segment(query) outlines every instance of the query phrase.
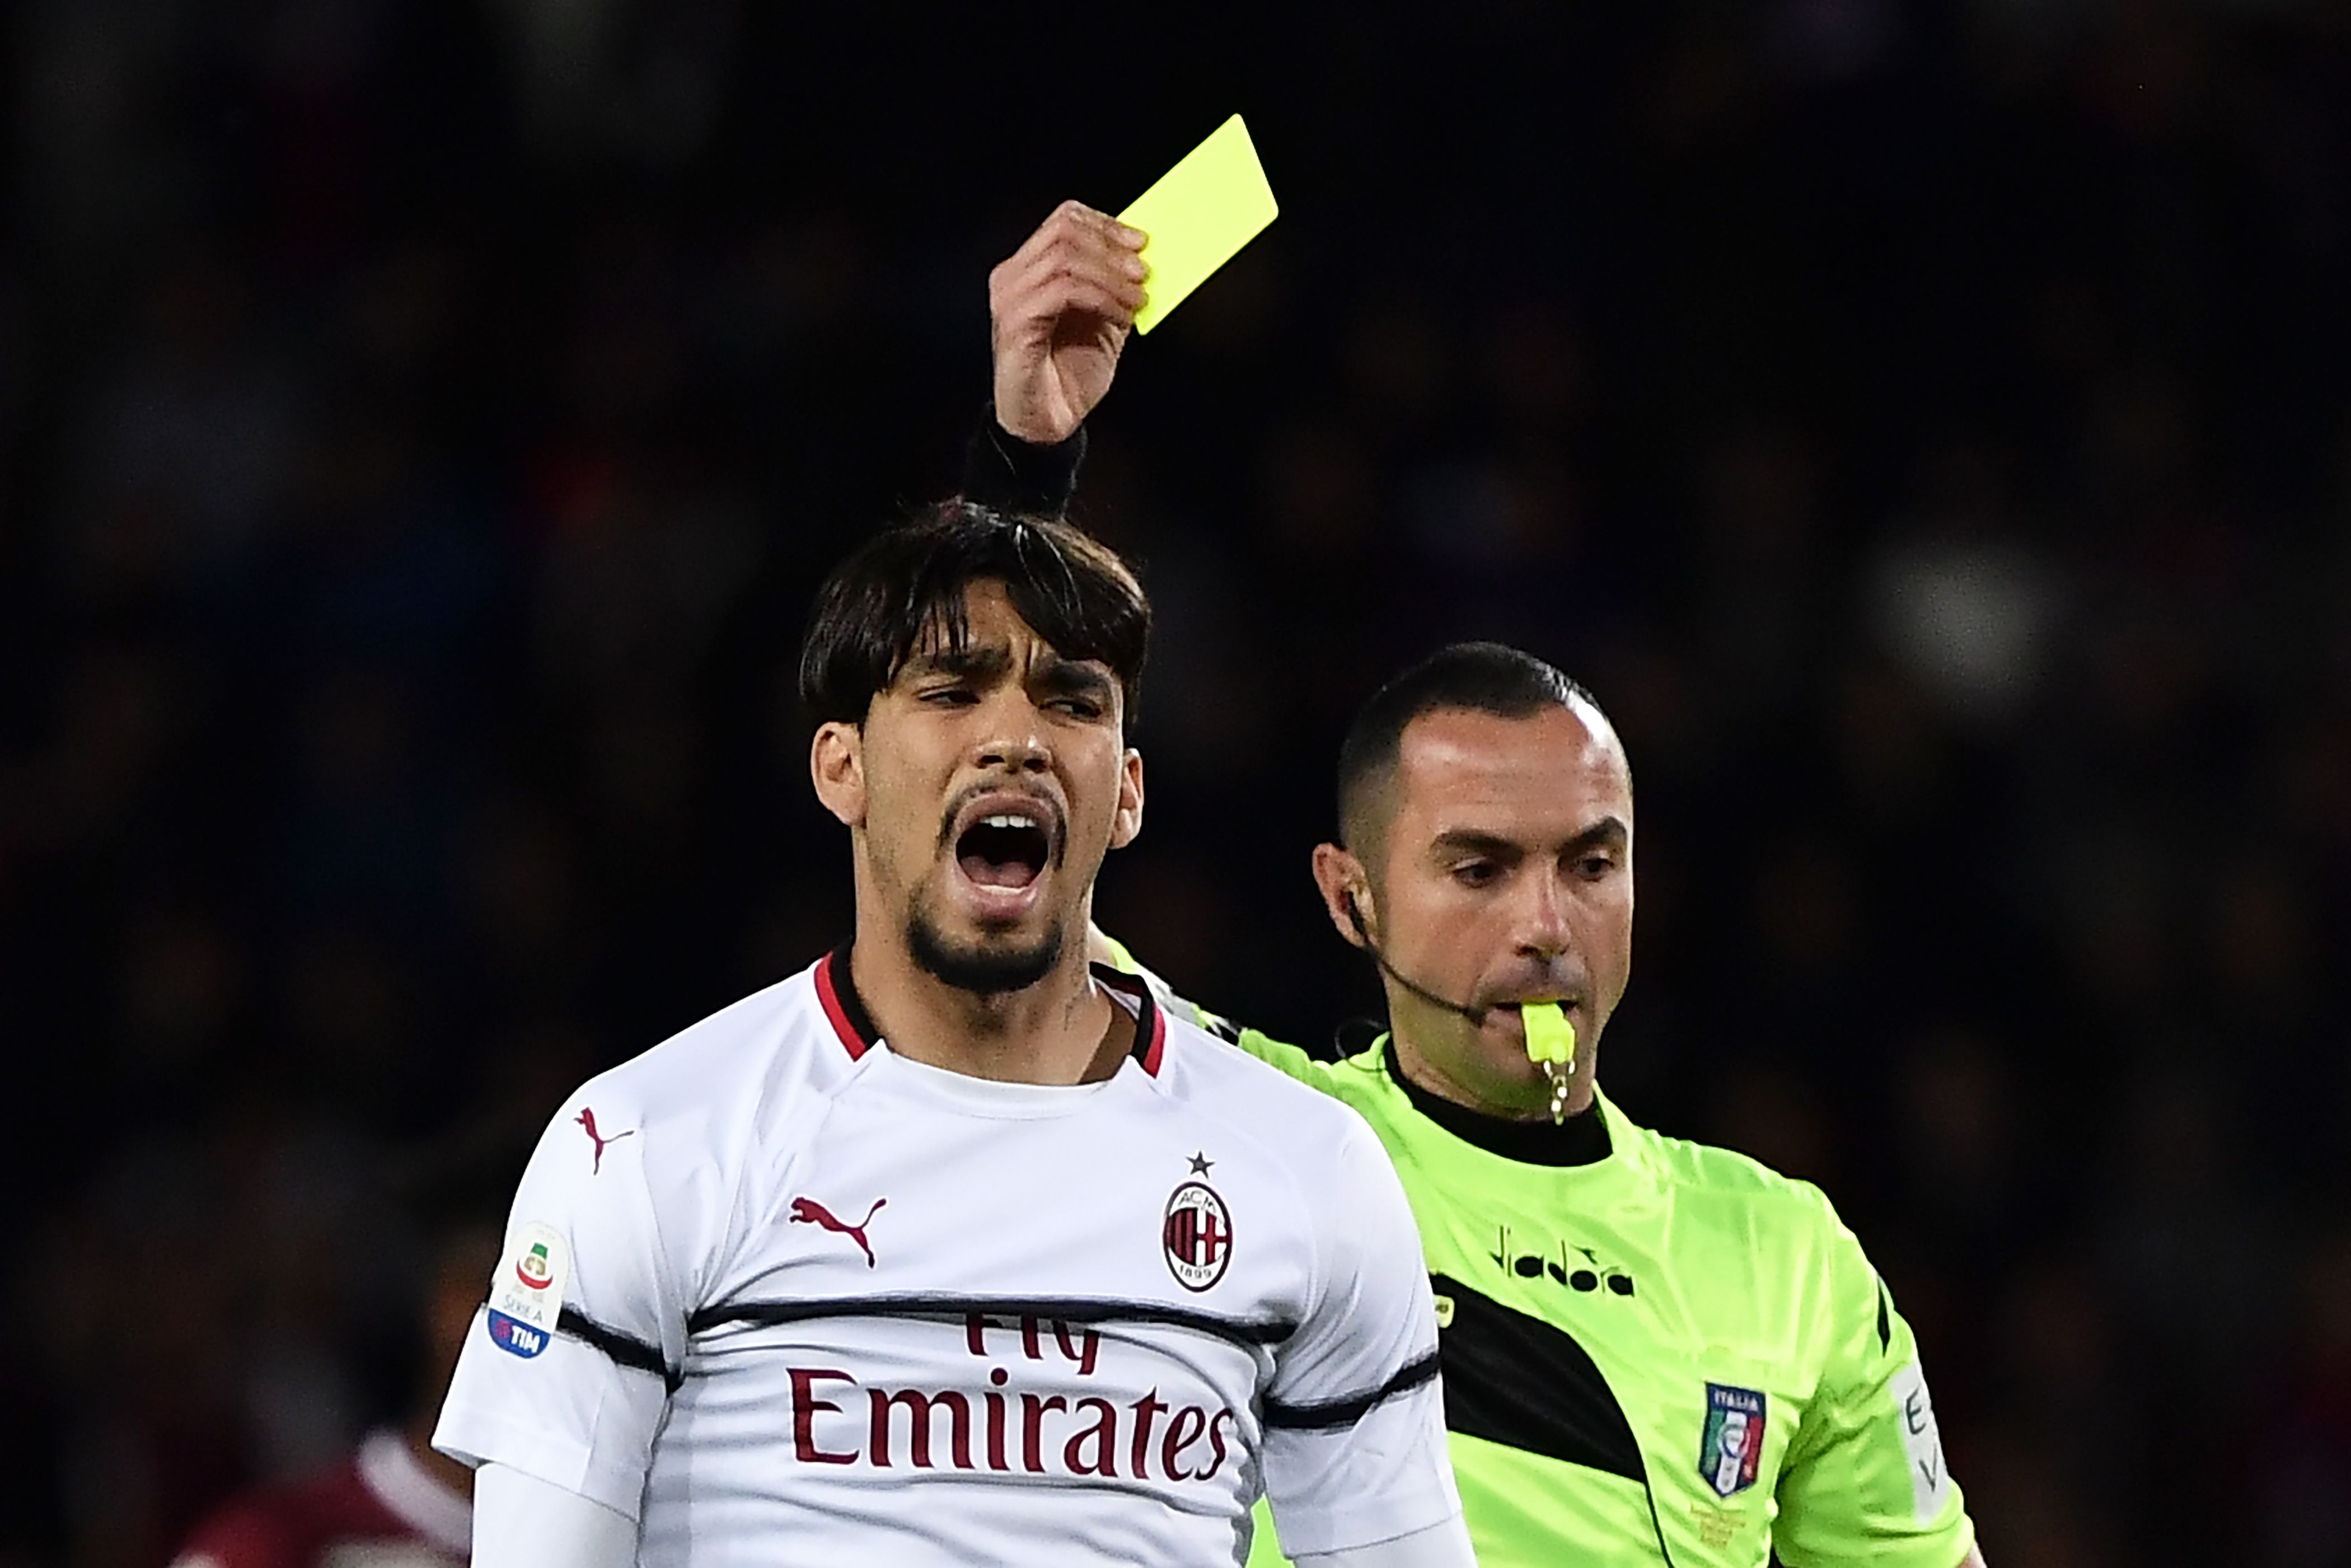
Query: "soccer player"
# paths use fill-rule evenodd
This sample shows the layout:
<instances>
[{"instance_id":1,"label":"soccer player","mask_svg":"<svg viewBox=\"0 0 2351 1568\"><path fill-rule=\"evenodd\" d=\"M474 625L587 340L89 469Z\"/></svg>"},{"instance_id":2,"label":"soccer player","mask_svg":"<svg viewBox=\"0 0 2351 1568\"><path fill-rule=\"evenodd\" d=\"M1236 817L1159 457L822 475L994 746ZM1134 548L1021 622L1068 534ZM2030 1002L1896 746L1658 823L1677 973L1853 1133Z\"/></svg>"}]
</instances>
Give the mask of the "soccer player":
<instances>
[{"instance_id":1,"label":"soccer player","mask_svg":"<svg viewBox=\"0 0 2351 1568\"><path fill-rule=\"evenodd\" d=\"M468 1340L434 1442L476 1471L474 1562L480 1568L999 1563L1231 1564L1245 1553L1261 1491L1301 1561L1332 1568L1458 1568L1470 1561L1443 1436L1433 1303L1405 1198L1363 1120L1158 1007L1147 985L1086 962L1092 884L1104 855L1140 830L1144 768L1124 737L1146 646L1147 602L1116 555L1069 527L952 504L876 537L839 568L818 596L800 659L817 796L848 830L856 906L852 939L826 957L586 1084L553 1118L522 1181L487 1303Z\"/></svg>"},{"instance_id":2,"label":"soccer player","mask_svg":"<svg viewBox=\"0 0 2351 1568\"><path fill-rule=\"evenodd\" d=\"M1634 790L1624 747L1591 696L1540 659L1492 643L1447 648L1383 687L1354 721L1338 762L1340 840L1315 849L1313 873L1332 922L1379 964L1393 1027L1360 1054L1334 1065L1250 1030L1217 1027L1249 1052L1363 1113L1379 1134L1411 1198L1438 1303L1447 1425L1472 1542L1487 1568L1571 1563L1754 1565L1981 1568L1972 1526L1946 1466L1913 1336L1856 1242L1820 1191L1729 1152L1662 1136L1634 1124L1598 1091L1597 1047L1629 977L1633 910ZM1081 382L1040 367L1048 344L1102 340L1089 317L1105 254L1064 245L1059 235L1079 222L1063 209L994 276L996 424L976 444L969 487L1064 502L1073 483L1084 415L1107 389L1117 348ZM1528 1025L1551 1004L1574 1040L1567 1063L1535 1061ZM1280 1560L1262 1537L1255 1562ZM1076 384L1092 401L1055 397Z\"/></svg>"},{"instance_id":3,"label":"soccer player","mask_svg":"<svg viewBox=\"0 0 2351 1568\"><path fill-rule=\"evenodd\" d=\"M399 1425L373 1431L344 1459L317 1474L234 1499L196 1530L171 1568L455 1568L466 1561L470 1531L469 1472L428 1446L433 1422L480 1297L482 1274L496 1258L499 1239L494 1218L484 1223L469 1213L439 1216L430 1227L434 1269L421 1314L429 1375L424 1395Z\"/></svg>"}]
</instances>

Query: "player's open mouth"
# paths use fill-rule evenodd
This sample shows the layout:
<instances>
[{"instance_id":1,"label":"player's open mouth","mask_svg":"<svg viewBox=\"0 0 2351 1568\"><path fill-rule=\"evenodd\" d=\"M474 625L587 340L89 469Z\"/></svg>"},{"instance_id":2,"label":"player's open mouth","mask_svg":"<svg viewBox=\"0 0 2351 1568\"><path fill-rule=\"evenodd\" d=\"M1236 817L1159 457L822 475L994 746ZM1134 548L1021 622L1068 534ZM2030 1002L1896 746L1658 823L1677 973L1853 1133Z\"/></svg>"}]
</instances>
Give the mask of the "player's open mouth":
<instances>
[{"instance_id":1,"label":"player's open mouth","mask_svg":"<svg viewBox=\"0 0 2351 1568\"><path fill-rule=\"evenodd\" d=\"M1040 806L1009 807L998 801L977 801L954 841L954 853L966 879L979 888L1021 891L1034 883L1051 862L1054 842L1050 816Z\"/></svg>"}]
</instances>

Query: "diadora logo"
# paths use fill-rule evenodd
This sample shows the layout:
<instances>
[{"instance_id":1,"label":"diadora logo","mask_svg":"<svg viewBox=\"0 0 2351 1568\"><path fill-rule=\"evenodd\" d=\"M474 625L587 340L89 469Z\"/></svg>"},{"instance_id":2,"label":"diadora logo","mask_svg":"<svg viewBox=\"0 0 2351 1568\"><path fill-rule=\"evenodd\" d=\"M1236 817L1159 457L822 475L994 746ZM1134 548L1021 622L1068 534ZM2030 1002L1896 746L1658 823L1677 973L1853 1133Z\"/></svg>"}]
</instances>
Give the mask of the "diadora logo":
<instances>
[{"instance_id":1,"label":"diadora logo","mask_svg":"<svg viewBox=\"0 0 2351 1568\"><path fill-rule=\"evenodd\" d=\"M1510 1228L1498 1225L1498 1246L1488 1254L1494 1263L1526 1280L1548 1276L1554 1283L1581 1293L1603 1291L1628 1299L1636 1293L1634 1278L1628 1270L1603 1260L1594 1249L1559 1239L1550 1242L1542 1252L1522 1251L1514 1247Z\"/></svg>"},{"instance_id":2,"label":"diadora logo","mask_svg":"<svg viewBox=\"0 0 2351 1568\"><path fill-rule=\"evenodd\" d=\"M590 1175L601 1174L601 1162L602 1155L610 1145L634 1134L635 1129L629 1129L605 1136L600 1132L592 1108L584 1107L574 1122L582 1128L593 1145L593 1163Z\"/></svg>"},{"instance_id":3,"label":"diadora logo","mask_svg":"<svg viewBox=\"0 0 2351 1568\"><path fill-rule=\"evenodd\" d=\"M808 1197L796 1197L790 1202L789 1223L813 1223L823 1229L847 1236L863 1252L870 1269L877 1265L876 1257L866 1235L866 1229L880 1208L886 1206L886 1198L877 1198L872 1204L863 1218L854 1225L841 1220L820 1203Z\"/></svg>"}]
</instances>

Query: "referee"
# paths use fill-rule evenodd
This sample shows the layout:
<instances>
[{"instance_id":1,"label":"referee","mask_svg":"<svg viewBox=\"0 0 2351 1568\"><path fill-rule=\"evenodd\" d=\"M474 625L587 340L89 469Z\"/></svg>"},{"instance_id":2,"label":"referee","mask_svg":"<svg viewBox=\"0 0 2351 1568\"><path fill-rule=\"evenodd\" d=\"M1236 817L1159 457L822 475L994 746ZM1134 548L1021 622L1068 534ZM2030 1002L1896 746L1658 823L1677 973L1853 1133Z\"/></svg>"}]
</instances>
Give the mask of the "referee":
<instances>
[{"instance_id":1,"label":"referee","mask_svg":"<svg viewBox=\"0 0 2351 1568\"><path fill-rule=\"evenodd\" d=\"M1447 1427L1471 1540L1487 1568L1561 1564L1881 1565L1885 1568L1982 1568L1971 1522L1947 1469L1913 1335L1858 1244L1820 1190L1728 1151L1665 1137L1631 1123L1597 1087L1597 1048L1630 975L1634 794L1623 745L1592 697L1543 661L1494 643L1445 648L1385 685L1362 710L1343 746L1337 779L1341 839L1315 850L1314 874L1334 926L1379 965L1393 1028L1355 1057L1330 1064L1250 1030L1222 1026L1238 1046L1361 1112L1393 1157L1415 1212L1437 1300ZM1073 204L1063 208L991 277L997 415L973 447L968 486L1059 511L1073 486L1082 419L1106 390L1124 336L1135 236ZM1520 1009L1556 1003L1575 1031L1572 1063L1558 1075L1531 1061ZM1260 1529L1253 1563L1279 1562L1270 1530Z\"/></svg>"}]
</instances>

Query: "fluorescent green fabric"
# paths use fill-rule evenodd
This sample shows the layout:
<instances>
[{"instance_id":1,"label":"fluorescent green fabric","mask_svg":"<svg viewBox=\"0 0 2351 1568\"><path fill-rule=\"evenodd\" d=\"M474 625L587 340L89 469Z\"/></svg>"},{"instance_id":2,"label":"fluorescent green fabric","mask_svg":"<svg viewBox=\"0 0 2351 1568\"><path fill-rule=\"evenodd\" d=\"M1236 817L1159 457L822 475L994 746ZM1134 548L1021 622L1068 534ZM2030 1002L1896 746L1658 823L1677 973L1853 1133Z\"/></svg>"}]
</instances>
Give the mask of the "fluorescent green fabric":
<instances>
[{"instance_id":1,"label":"fluorescent green fabric","mask_svg":"<svg viewBox=\"0 0 2351 1568\"><path fill-rule=\"evenodd\" d=\"M1454 1458L1470 1534L1483 1568L1661 1563L1685 1568L1762 1568L1775 1548L1790 1568L1865 1563L1875 1568L1956 1568L1973 1542L1973 1528L1943 1465L1911 1336L1855 1240L1815 1186L1781 1176L1743 1156L1642 1130L1602 1097L1611 1154L1594 1165L1557 1167L1511 1162L1455 1137L1420 1113L1389 1075L1385 1042L1332 1065L1255 1032L1227 1029L1252 1055L1353 1105L1384 1141L1412 1203L1438 1291ZM1581 1406L1547 1386L1514 1336L1509 1359L1465 1337L1494 1326L1564 1356L1587 1355L1603 1407L1613 1399L1628 1437L1617 1472L1462 1430L1520 1396L1538 1441L1556 1444L1552 1424L1574 1425ZM1761 1443L1749 1480L1739 1439L1761 1413ZM1261 1512L1253 1565L1281 1563Z\"/></svg>"}]
</instances>

